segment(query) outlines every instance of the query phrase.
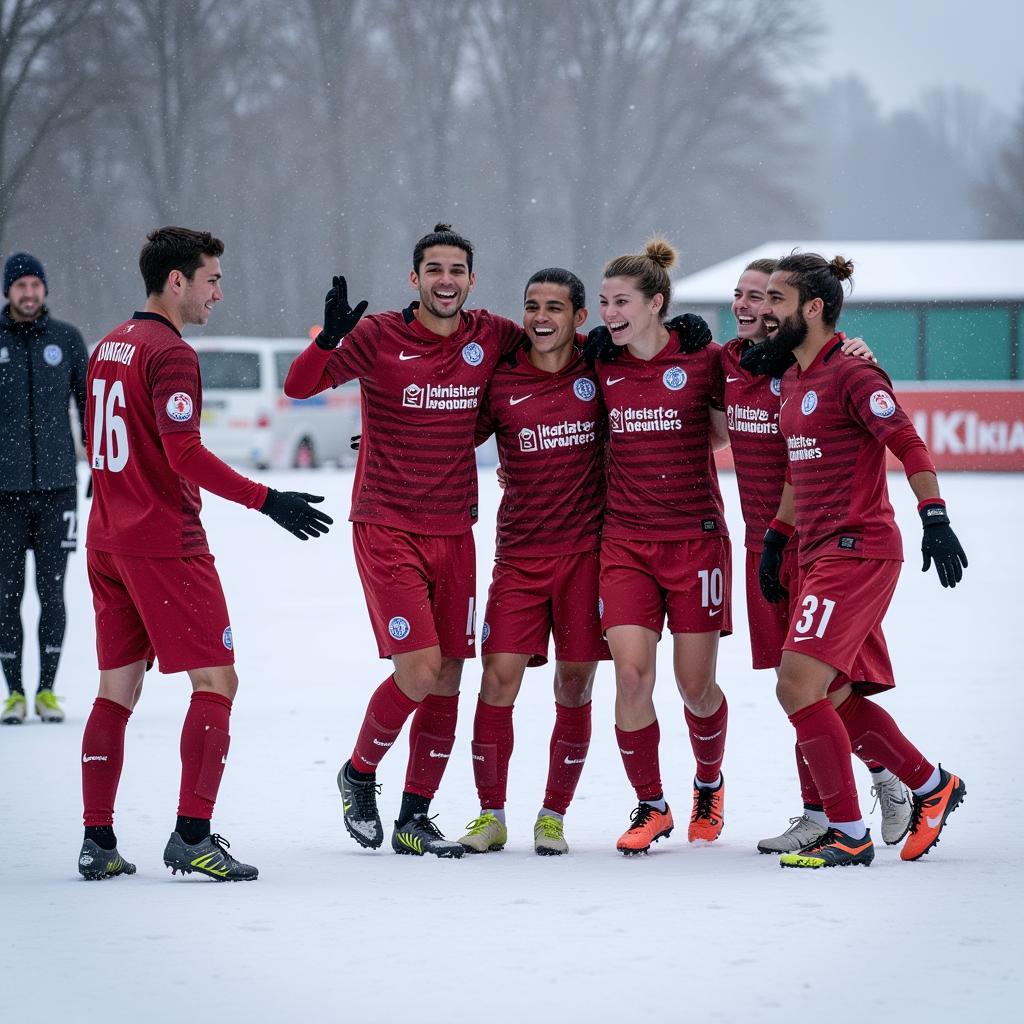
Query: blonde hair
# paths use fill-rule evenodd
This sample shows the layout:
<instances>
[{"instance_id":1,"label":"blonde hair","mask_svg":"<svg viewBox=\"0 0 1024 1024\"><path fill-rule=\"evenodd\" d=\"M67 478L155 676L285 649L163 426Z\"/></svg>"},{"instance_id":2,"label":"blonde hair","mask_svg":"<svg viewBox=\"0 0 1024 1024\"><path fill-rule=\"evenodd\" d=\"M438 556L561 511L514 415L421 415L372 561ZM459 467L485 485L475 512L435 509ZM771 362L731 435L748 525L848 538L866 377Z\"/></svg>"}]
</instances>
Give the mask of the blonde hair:
<instances>
[{"instance_id":1,"label":"blonde hair","mask_svg":"<svg viewBox=\"0 0 1024 1024\"><path fill-rule=\"evenodd\" d=\"M665 320L671 300L671 281L667 271L677 263L677 251L674 246L661 236L655 236L646 243L644 252L620 256L608 262L603 271L604 278L627 277L635 280L638 289L649 301L659 294L663 295L663 303L659 313L660 319Z\"/></svg>"}]
</instances>

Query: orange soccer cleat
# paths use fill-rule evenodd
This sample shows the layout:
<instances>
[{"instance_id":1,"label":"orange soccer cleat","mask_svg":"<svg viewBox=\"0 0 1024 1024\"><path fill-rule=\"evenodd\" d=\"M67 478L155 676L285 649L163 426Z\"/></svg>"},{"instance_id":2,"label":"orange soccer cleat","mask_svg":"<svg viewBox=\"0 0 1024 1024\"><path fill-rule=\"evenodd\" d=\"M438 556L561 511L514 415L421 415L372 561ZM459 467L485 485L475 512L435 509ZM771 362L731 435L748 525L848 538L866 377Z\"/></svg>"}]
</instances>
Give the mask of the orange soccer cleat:
<instances>
[{"instance_id":1,"label":"orange soccer cleat","mask_svg":"<svg viewBox=\"0 0 1024 1024\"><path fill-rule=\"evenodd\" d=\"M711 789L694 784L693 807L688 833L688 842L700 840L711 842L718 838L724 825L724 775L720 780L718 787Z\"/></svg>"},{"instance_id":2,"label":"orange soccer cleat","mask_svg":"<svg viewBox=\"0 0 1024 1024\"><path fill-rule=\"evenodd\" d=\"M658 810L645 802L641 801L631 815L631 826L618 840L617 849L626 855L646 853L652 844L662 837L668 837L674 828L674 824L670 808L666 805L664 812Z\"/></svg>"},{"instance_id":3,"label":"orange soccer cleat","mask_svg":"<svg viewBox=\"0 0 1024 1024\"><path fill-rule=\"evenodd\" d=\"M960 778L948 772L939 765L940 779L938 786L928 794L913 797L913 810L909 834L901 850L901 859L905 861L917 860L934 847L938 842L948 816L963 802L966 794L966 786Z\"/></svg>"}]
</instances>

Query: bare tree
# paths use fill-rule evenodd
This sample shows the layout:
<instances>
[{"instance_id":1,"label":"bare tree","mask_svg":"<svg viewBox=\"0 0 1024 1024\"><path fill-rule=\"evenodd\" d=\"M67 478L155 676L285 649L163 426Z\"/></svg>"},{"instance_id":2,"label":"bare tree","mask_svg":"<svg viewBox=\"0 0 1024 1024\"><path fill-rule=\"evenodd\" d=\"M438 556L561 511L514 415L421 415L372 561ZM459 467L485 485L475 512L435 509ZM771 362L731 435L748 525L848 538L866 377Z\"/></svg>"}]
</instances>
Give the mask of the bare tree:
<instances>
[{"instance_id":1,"label":"bare tree","mask_svg":"<svg viewBox=\"0 0 1024 1024\"><path fill-rule=\"evenodd\" d=\"M81 32L98 9L95 0L83 0L73 3L56 0L0 0L0 248L13 204L44 144L67 126L88 116L97 106L98 94L91 86L94 64L84 54L80 60L69 62L58 59L61 44L76 33Z\"/></svg>"},{"instance_id":2,"label":"bare tree","mask_svg":"<svg viewBox=\"0 0 1024 1024\"><path fill-rule=\"evenodd\" d=\"M999 152L994 165L976 192L976 203L983 217L983 231L989 238L1024 238L1024 94L1021 103L1008 139Z\"/></svg>"}]
</instances>

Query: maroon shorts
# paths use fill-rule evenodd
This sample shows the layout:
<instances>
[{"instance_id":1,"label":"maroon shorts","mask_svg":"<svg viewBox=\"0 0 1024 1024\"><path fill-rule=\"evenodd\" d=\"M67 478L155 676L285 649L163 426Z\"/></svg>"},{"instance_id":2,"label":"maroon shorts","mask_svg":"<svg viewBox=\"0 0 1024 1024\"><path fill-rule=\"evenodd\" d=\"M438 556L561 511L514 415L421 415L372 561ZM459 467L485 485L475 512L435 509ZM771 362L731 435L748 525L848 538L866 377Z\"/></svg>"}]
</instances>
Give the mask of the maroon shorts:
<instances>
[{"instance_id":1,"label":"maroon shorts","mask_svg":"<svg viewBox=\"0 0 1024 1024\"><path fill-rule=\"evenodd\" d=\"M463 659L475 656L475 546L471 530L451 537L416 534L376 524L353 522L353 544L356 563L381 658L440 645L443 657Z\"/></svg>"},{"instance_id":2,"label":"maroon shorts","mask_svg":"<svg viewBox=\"0 0 1024 1024\"><path fill-rule=\"evenodd\" d=\"M901 561L832 557L822 557L801 568L797 596L784 649L813 657L837 669L840 673L830 686L830 692L850 682L863 694L875 693L892 687L895 681L881 624L895 590L902 565Z\"/></svg>"},{"instance_id":3,"label":"maroon shorts","mask_svg":"<svg viewBox=\"0 0 1024 1024\"><path fill-rule=\"evenodd\" d=\"M746 601L753 669L777 668L780 664L783 645L786 639L790 620L790 607L797 597L797 553L795 544L785 547L779 581L790 593L790 600L772 604L766 601L761 592L759 578L760 552L747 549L745 575Z\"/></svg>"},{"instance_id":4,"label":"maroon shorts","mask_svg":"<svg viewBox=\"0 0 1024 1024\"><path fill-rule=\"evenodd\" d=\"M540 666L547 662L549 638L553 633L556 660L570 662L588 662L611 659L610 652L602 637L598 606L599 551L594 551L550 557L498 558L495 563L481 638L483 656L495 653L511 653L531 655L528 666Z\"/></svg>"},{"instance_id":5,"label":"maroon shorts","mask_svg":"<svg viewBox=\"0 0 1024 1024\"><path fill-rule=\"evenodd\" d=\"M101 670L115 669L142 660L152 663L155 657L162 673L234 664L233 641L226 603L212 554L183 557L150 557L115 554L88 548L87 565L95 612L98 663Z\"/></svg>"},{"instance_id":6,"label":"maroon shorts","mask_svg":"<svg viewBox=\"0 0 1024 1024\"><path fill-rule=\"evenodd\" d=\"M620 625L639 625L661 634L666 617L670 633L700 633L718 631L723 635L731 634L731 548L729 538L715 535L691 540L652 541L626 540L606 537L602 539L599 608L603 630Z\"/></svg>"}]
</instances>

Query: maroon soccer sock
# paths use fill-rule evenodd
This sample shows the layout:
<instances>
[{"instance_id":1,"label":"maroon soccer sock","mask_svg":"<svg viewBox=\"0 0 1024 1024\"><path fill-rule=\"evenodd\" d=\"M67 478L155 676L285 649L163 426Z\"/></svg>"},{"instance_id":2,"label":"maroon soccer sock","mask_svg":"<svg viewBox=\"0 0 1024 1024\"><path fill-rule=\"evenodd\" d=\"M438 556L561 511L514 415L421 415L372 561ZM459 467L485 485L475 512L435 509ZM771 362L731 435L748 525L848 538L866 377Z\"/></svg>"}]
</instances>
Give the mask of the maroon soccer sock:
<instances>
[{"instance_id":1,"label":"maroon soccer sock","mask_svg":"<svg viewBox=\"0 0 1024 1024\"><path fill-rule=\"evenodd\" d=\"M352 766L358 771L371 774L375 772L380 761L392 746L406 721L419 705L403 693L391 675L375 690L370 699L351 758Z\"/></svg>"},{"instance_id":2,"label":"maroon soccer sock","mask_svg":"<svg viewBox=\"0 0 1024 1024\"><path fill-rule=\"evenodd\" d=\"M809 768L801 752L799 742L795 746L795 756L802 801L805 807L811 807L820 810L823 806L821 798Z\"/></svg>"},{"instance_id":3,"label":"maroon soccer sock","mask_svg":"<svg viewBox=\"0 0 1024 1024\"><path fill-rule=\"evenodd\" d=\"M696 761L696 777L698 781L706 783L715 783L720 775L725 749L728 715L728 704L723 694L722 704L712 715L700 718L684 707L684 716L688 728L691 745Z\"/></svg>"},{"instance_id":4,"label":"maroon soccer sock","mask_svg":"<svg viewBox=\"0 0 1024 1024\"><path fill-rule=\"evenodd\" d=\"M798 747L806 762L820 795L827 817L834 822L855 822L861 818L851 763L850 741L841 719L827 699L823 699L789 716L796 730Z\"/></svg>"},{"instance_id":5,"label":"maroon soccer sock","mask_svg":"<svg viewBox=\"0 0 1024 1024\"><path fill-rule=\"evenodd\" d=\"M97 697L85 727L82 743L82 780L84 813L83 818L85 827L112 826L115 800L123 762L124 738L127 724L132 712L122 705L104 698Z\"/></svg>"},{"instance_id":6,"label":"maroon soccer sock","mask_svg":"<svg viewBox=\"0 0 1024 1024\"><path fill-rule=\"evenodd\" d=\"M866 760L870 759L887 768L912 789L920 788L934 772L934 767L901 731L893 718L881 706L854 691L837 710L849 736L854 753Z\"/></svg>"},{"instance_id":7,"label":"maroon soccer sock","mask_svg":"<svg viewBox=\"0 0 1024 1024\"><path fill-rule=\"evenodd\" d=\"M509 763L514 744L513 706L503 707L490 705L478 698L474 720L473 737L471 747L474 776L481 809L501 809L505 807Z\"/></svg>"},{"instance_id":8,"label":"maroon soccer sock","mask_svg":"<svg viewBox=\"0 0 1024 1024\"><path fill-rule=\"evenodd\" d=\"M659 799L663 793L660 771L659 753L660 735L659 722L656 720L650 725L639 730L625 731L616 726L616 737L627 776L640 801Z\"/></svg>"},{"instance_id":9,"label":"maroon soccer sock","mask_svg":"<svg viewBox=\"0 0 1024 1024\"><path fill-rule=\"evenodd\" d=\"M177 815L192 818L211 819L223 773L230 742L229 725L232 703L230 699L220 694L208 691L195 691L193 695L181 730L180 751L182 768Z\"/></svg>"},{"instance_id":10,"label":"maroon soccer sock","mask_svg":"<svg viewBox=\"0 0 1024 1024\"><path fill-rule=\"evenodd\" d=\"M564 815L574 795L588 751L591 737L591 702L579 707L567 707L556 702L556 717L549 747L549 766L543 807Z\"/></svg>"},{"instance_id":11,"label":"maroon soccer sock","mask_svg":"<svg viewBox=\"0 0 1024 1024\"><path fill-rule=\"evenodd\" d=\"M446 696L430 694L420 704L413 718L410 729L410 754L407 769L405 791L422 796L428 799L433 799L447 765L454 742L458 711L458 695Z\"/></svg>"}]
</instances>

